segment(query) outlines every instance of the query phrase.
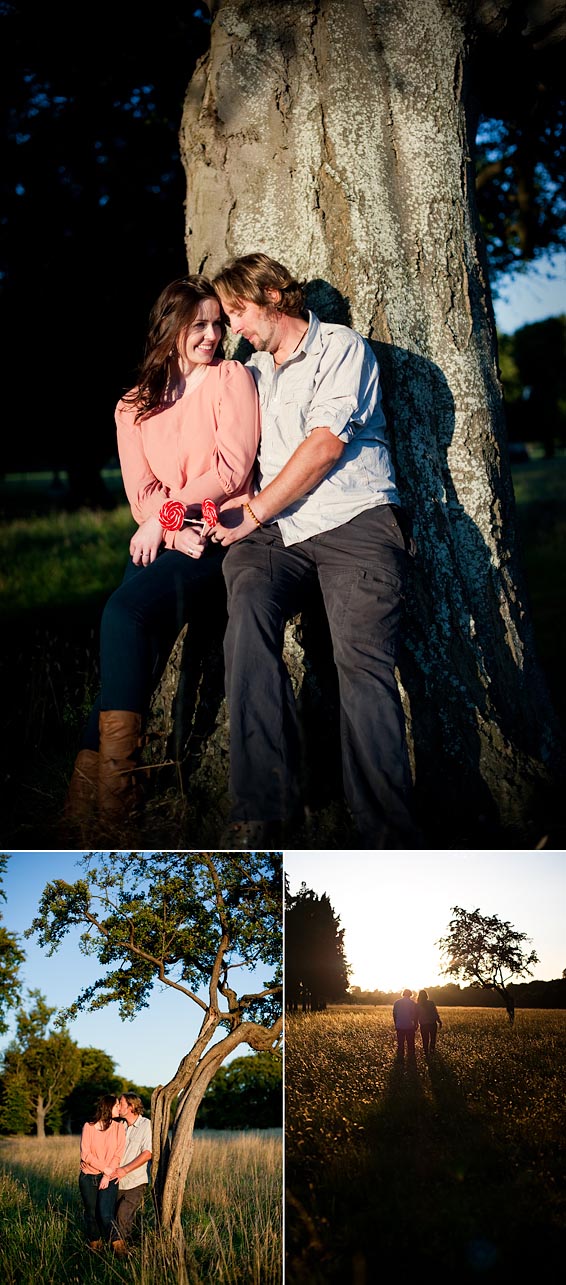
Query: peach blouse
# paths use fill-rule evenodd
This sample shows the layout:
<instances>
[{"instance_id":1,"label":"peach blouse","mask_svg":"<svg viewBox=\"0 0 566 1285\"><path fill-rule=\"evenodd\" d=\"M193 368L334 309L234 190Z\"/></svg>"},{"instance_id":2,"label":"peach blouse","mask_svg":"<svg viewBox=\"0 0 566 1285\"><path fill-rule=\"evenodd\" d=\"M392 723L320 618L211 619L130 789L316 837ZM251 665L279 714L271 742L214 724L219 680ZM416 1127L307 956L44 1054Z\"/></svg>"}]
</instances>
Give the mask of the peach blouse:
<instances>
[{"instance_id":1,"label":"peach blouse","mask_svg":"<svg viewBox=\"0 0 566 1285\"><path fill-rule=\"evenodd\" d=\"M135 408L120 401L115 412L119 456L125 490L136 522L141 523L151 516L157 516L162 505L169 498L182 501L187 505L199 505L205 497L214 500L219 512L251 498L254 467L260 434L259 400L253 376L239 361L215 358L199 385L173 403L134 424ZM164 531L164 543L172 548L174 532Z\"/></svg>"},{"instance_id":2,"label":"peach blouse","mask_svg":"<svg viewBox=\"0 0 566 1285\"><path fill-rule=\"evenodd\" d=\"M85 1123L81 1134L80 1161L81 1171L88 1174L98 1174L109 1168L114 1169L120 1166L126 1143L126 1131L123 1123L113 1119L107 1130L98 1129L93 1123Z\"/></svg>"}]
</instances>

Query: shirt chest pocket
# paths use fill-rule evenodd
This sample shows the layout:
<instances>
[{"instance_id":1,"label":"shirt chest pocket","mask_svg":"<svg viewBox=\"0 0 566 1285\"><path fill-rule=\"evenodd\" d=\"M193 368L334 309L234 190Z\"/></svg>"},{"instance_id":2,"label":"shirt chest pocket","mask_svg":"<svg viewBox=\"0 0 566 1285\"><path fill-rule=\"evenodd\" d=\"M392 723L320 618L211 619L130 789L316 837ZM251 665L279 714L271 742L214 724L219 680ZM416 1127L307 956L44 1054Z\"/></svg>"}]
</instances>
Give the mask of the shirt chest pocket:
<instances>
[{"instance_id":1,"label":"shirt chest pocket","mask_svg":"<svg viewBox=\"0 0 566 1285\"><path fill-rule=\"evenodd\" d=\"M276 391L277 400L286 407L292 407L301 411L303 415L307 413L311 405L316 388L315 379L307 376L299 380L296 376L285 379L282 379L279 387Z\"/></svg>"}]
</instances>

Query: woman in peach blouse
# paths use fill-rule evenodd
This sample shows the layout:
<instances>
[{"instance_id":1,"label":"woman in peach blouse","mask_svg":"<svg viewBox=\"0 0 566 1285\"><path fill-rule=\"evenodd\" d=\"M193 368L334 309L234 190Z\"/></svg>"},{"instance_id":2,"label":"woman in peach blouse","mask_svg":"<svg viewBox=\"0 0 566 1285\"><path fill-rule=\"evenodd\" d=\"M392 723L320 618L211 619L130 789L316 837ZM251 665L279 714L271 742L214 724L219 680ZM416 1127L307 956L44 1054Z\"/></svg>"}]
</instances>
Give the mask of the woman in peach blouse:
<instances>
[{"instance_id":1,"label":"woman in peach blouse","mask_svg":"<svg viewBox=\"0 0 566 1285\"><path fill-rule=\"evenodd\" d=\"M102 616L100 642L101 690L84 731L65 803L65 822L87 824L96 803L101 817L113 826L125 818L139 800L139 747L150 699L179 632L213 580L223 583L221 571L224 549L208 540L210 528L202 518L202 501L211 500L220 513L234 506L234 519L252 493L252 481L260 429L258 396L252 374L238 361L224 359L221 346L227 324L217 295L207 278L197 275L174 281L163 290L151 313L149 335L137 385L116 407L117 441L124 485L137 528L129 544L130 559L121 586L111 595ZM185 523L180 529L171 529L171 515Z\"/></svg>"},{"instance_id":2,"label":"woman in peach blouse","mask_svg":"<svg viewBox=\"0 0 566 1285\"><path fill-rule=\"evenodd\" d=\"M119 1100L110 1094L99 1099L92 1121L84 1124L81 1136L79 1187L84 1206L87 1240L90 1248L99 1249L110 1240L118 1190L118 1181L111 1176L120 1165L126 1142L126 1131L124 1123L119 1120Z\"/></svg>"}]
</instances>

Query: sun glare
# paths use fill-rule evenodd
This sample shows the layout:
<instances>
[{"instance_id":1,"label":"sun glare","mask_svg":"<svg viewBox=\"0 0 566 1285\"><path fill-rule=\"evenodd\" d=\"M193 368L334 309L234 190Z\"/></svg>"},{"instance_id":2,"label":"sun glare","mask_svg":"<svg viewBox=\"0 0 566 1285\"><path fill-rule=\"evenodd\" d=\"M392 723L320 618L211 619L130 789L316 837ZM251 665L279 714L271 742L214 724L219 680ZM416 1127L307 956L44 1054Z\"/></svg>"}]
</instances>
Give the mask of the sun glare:
<instances>
[{"instance_id":1,"label":"sun glare","mask_svg":"<svg viewBox=\"0 0 566 1285\"><path fill-rule=\"evenodd\" d=\"M440 952L436 942L446 929L446 915L425 891L398 883L389 887L386 894L378 887L367 897L343 907L340 923L345 930L344 944L346 957L351 967L350 984L360 986L362 990L402 991L406 987L416 990L423 987L444 984L449 979L442 976Z\"/></svg>"},{"instance_id":2,"label":"sun glare","mask_svg":"<svg viewBox=\"0 0 566 1285\"><path fill-rule=\"evenodd\" d=\"M326 892L344 930L344 952L351 969L350 984L365 990L399 991L446 984L454 979L441 973L443 961L436 943L447 931L454 905L501 916L526 932L539 956L536 977L560 977L564 964L564 907L566 903L566 853L499 853L495 863L490 852L438 853L333 852L294 852L285 854L284 863L292 894L299 892L302 881L319 896Z\"/></svg>"}]
</instances>

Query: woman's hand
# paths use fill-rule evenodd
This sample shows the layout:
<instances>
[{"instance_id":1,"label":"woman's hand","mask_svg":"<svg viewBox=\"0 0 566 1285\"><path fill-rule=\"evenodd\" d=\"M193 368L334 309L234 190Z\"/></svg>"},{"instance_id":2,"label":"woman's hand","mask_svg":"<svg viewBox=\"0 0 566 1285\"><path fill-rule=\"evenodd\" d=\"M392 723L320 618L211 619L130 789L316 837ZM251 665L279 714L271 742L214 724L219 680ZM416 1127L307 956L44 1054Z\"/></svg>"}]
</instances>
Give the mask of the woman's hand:
<instances>
[{"instance_id":1,"label":"woman's hand","mask_svg":"<svg viewBox=\"0 0 566 1285\"><path fill-rule=\"evenodd\" d=\"M158 517L150 517L140 525L130 541L129 551L135 565L142 565L146 566L155 561L163 540L163 528Z\"/></svg>"},{"instance_id":2,"label":"woman's hand","mask_svg":"<svg viewBox=\"0 0 566 1285\"><path fill-rule=\"evenodd\" d=\"M108 1175L104 1174L99 1184L99 1190L104 1190L109 1186L110 1182L110 1178Z\"/></svg>"},{"instance_id":3,"label":"woman's hand","mask_svg":"<svg viewBox=\"0 0 566 1285\"><path fill-rule=\"evenodd\" d=\"M175 533L174 544L175 551L180 551L193 558L200 558L206 547L206 537L202 532L200 527L187 526ZM206 528L207 532L210 528Z\"/></svg>"}]
</instances>

